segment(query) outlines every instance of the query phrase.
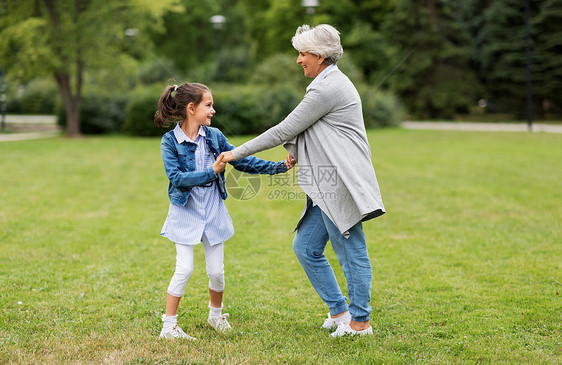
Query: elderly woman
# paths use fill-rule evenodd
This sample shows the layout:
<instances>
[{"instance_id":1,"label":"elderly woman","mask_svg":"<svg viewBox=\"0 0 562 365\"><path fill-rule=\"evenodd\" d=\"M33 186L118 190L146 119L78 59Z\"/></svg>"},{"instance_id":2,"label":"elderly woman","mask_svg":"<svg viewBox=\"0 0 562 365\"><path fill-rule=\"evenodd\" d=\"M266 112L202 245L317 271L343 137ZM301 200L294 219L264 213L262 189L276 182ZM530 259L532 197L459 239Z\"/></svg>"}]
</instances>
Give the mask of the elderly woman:
<instances>
[{"instance_id":1,"label":"elderly woman","mask_svg":"<svg viewBox=\"0 0 562 365\"><path fill-rule=\"evenodd\" d=\"M332 336L373 334L370 324L370 306L372 271L361 222L380 216L385 212L371 159L371 153L363 120L360 96L351 81L338 68L336 64L343 52L338 31L330 25L323 24L313 28L306 24L298 28L292 40L293 47L298 51L297 63L303 67L304 75L314 79L307 88L304 98L294 110L281 122L253 139L225 154L224 161L236 160L282 144L298 162L298 183L308 197L303 212L297 225L293 248L312 285L329 308L329 314L322 327L326 329L335 329ZM349 306L342 293L330 264L323 253L329 239L347 280Z\"/></svg>"}]
</instances>

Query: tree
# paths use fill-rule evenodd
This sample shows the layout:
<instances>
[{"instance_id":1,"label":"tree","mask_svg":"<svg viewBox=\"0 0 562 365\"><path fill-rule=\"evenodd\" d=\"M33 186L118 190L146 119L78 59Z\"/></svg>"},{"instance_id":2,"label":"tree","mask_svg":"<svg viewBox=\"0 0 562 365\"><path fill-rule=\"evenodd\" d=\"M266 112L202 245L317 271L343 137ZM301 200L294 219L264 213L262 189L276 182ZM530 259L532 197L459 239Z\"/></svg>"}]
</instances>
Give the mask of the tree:
<instances>
[{"instance_id":1,"label":"tree","mask_svg":"<svg viewBox=\"0 0 562 365\"><path fill-rule=\"evenodd\" d=\"M525 21L525 2L512 0L468 0L463 3L461 21L473 38L473 62L471 66L477 73L486 90L482 96L489 100L489 111L509 113L521 118L526 115L526 47L527 27ZM533 108L541 118L562 112L562 36L562 29L559 24L562 19L562 0L528 0L530 13L531 78L532 80Z\"/></svg>"},{"instance_id":2,"label":"tree","mask_svg":"<svg viewBox=\"0 0 562 365\"><path fill-rule=\"evenodd\" d=\"M423 118L452 118L454 114L467 112L470 106L476 104L477 97L480 92L480 85L475 74L469 67L471 51L469 34L461 27L456 16L459 10L457 1L448 0L425 0L421 2L412 0L401 0L394 11L385 19L383 27L384 38L394 57L393 64L398 66L394 75L389 80L390 87L404 102L414 117Z\"/></svg>"},{"instance_id":3,"label":"tree","mask_svg":"<svg viewBox=\"0 0 562 365\"><path fill-rule=\"evenodd\" d=\"M499 0L490 3L483 11L483 24L476 36L480 65L480 76L486 87L486 98L491 100L490 107L497 111L507 111L523 117L525 109L526 58L525 49L526 36L525 15L525 2L517 0ZM531 16L536 15L539 1L530 1L532 5Z\"/></svg>"},{"instance_id":4,"label":"tree","mask_svg":"<svg viewBox=\"0 0 562 365\"><path fill-rule=\"evenodd\" d=\"M171 60L179 71L190 78L206 83L213 81L237 82L244 79L243 73L247 70L249 46L245 41L245 30L242 4L237 0L212 0L196 2L189 0L181 0L182 5L188 10L184 13L168 13L164 18L165 32L158 32L152 35L158 55ZM209 18L215 15L221 15L225 17L225 22L220 29L215 29Z\"/></svg>"},{"instance_id":5,"label":"tree","mask_svg":"<svg viewBox=\"0 0 562 365\"><path fill-rule=\"evenodd\" d=\"M538 86L534 92L538 99L538 106L542 116L547 116L548 112L562 114L562 27L559 25L562 20L562 0L547 0L541 2L540 10L536 17L532 20L532 26L535 30L535 39L533 53L533 61L535 65L534 83Z\"/></svg>"},{"instance_id":6,"label":"tree","mask_svg":"<svg viewBox=\"0 0 562 365\"><path fill-rule=\"evenodd\" d=\"M52 75L56 81L66 112L68 135L72 137L80 136L80 110L82 98L82 90L87 70L112 66L128 54L142 52L141 48L133 48L127 38L134 36L141 39L146 39L146 30L161 27L162 16L168 11L183 11L177 0L164 0L157 2L146 0L29 0L7 1L0 2L4 16L0 20L0 55L7 65L7 72L21 80L28 80L37 76Z\"/></svg>"}]
</instances>

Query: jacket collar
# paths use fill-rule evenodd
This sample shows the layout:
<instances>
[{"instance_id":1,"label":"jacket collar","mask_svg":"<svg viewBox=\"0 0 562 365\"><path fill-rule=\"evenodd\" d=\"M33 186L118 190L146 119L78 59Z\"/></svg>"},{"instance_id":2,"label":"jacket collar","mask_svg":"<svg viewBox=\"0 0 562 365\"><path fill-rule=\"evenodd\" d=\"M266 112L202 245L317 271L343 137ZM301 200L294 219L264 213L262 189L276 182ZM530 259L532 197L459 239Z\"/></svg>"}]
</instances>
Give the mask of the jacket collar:
<instances>
[{"instance_id":1,"label":"jacket collar","mask_svg":"<svg viewBox=\"0 0 562 365\"><path fill-rule=\"evenodd\" d=\"M179 144L186 142L195 143L195 141L192 141L184 132L181 128L180 124L178 123L174 129L173 132L176 139ZM203 126L200 126L198 131L198 135L201 135L202 137L206 137L206 132Z\"/></svg>"}]
</instances>

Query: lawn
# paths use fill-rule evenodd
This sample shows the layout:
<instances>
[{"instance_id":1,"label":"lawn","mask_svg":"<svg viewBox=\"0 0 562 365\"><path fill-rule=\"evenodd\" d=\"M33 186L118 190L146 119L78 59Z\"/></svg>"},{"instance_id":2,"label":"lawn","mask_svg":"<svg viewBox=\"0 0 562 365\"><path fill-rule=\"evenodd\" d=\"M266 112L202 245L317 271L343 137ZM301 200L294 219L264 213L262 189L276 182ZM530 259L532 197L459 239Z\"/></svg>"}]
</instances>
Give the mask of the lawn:
<instances>
[{"instance_id":1,"label":"lawn","mask_svg":"<svg viewBox=\"0 0 562 365\"><path fill-rule=\"evenodd\" d=\"M237 232L225 245L226 288L224 304L234 330L226 335L215 333L206 324L208 293L202 246L196 249L196 267L180 306L179 323L197 342L163 341L158 339L165 302L165 292L174 269L175 251L173 244L158 235L167 212L167 182L160 157L158 138L92 137L77 140L55 139L0 143L0 364L66 363L103 364L281 364L511 363L541 364L562 363L562 135L544 134L388 130L369 131L374 163L388 214L364 224L374 275L371 306L374 336L334 339L319 328L328 310L310 286L291 249L292 231L304 204L291 172L283 178L262 176L257 196L245 200L230 198L226 201ZM260 158L283 160L283 148L260 153ZM340 267L334 264L337 277L345 285ZM233 144L241 144L247 137L230 138ZM328 247L328 258L335 264L335 256ZM240 186L249 186L251 180L243 178Z\"/></svg>"}]
</instances>

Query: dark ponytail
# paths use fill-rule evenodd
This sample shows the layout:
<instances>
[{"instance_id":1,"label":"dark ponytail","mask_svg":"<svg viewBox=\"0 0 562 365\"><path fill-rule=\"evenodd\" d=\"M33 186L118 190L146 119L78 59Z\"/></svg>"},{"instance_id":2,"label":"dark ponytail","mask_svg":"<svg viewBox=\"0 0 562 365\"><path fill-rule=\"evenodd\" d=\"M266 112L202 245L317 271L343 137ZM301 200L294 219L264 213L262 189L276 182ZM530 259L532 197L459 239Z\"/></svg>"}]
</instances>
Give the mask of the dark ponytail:
<instances>
[{"instance_id":1,"label":"dark ponytail","mask_svg":"<svg viewBox=\"0 0 562 365\"><path fill-rule=\"evenodd\" d=\"M175 85L166 87L159 100L158 107L154 117L154 122L157 127L167 127L174 123L180 122L186 119L186 108L189 103L193 103L196 107L200 103L205 93L210 91L207 86L199 83L185 83L179 86Z\"/></svg>"}]
</instances>

